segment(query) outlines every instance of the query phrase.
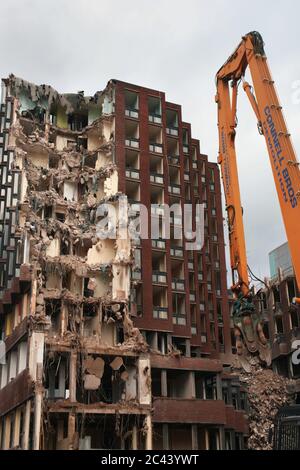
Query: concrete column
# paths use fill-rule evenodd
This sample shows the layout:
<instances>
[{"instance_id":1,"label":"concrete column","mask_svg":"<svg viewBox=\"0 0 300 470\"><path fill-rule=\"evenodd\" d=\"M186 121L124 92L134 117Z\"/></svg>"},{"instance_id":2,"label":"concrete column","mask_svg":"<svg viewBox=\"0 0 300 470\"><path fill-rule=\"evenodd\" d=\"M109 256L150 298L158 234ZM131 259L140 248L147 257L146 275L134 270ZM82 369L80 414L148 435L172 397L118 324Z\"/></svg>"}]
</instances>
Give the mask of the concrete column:
<instances>
[{"instance_id":1,"label":"concrete column","mask_svg":"<svg viewBox=\"0 0 300 470\"><path fill-rule=\"evenodd\" d=\"M205 450L209 450L209 433L207 429L205 429Z\"/></svg>"},{"instance_id":2,"label":"concrete column","mask_svg":"<svg viewBox=\"0 0 300 470\"><path fill-rule=\"evenodd\" d=\"M222 400L222 382L221 375L219 372L216 376L216 384L217 396L217 400Z\"/></svg>"},{"instance_id":3,"label":"concrete column","mask_svg":"<svg viewBox=\"0 0 300 470\"><path fill-rule=\"evenodd\" d=\"M75 403L76 399L76 387L77 367L77 353L73 350L70 355L69 372L69 385L70 401Z\"/></svg>"},{"instance_id":4,"label":"concrete column","mask_svg":"<svg viewBox=\"0 0 300 470\"><path fill-rule=\"evenodd\" d=\"M189 374L189 381L191 389L191 398L196 398L196 394L195 377L195 373L192 371L190 371Z\"/></svg>"},{"instance_id":5,"label":"concrete column","mask_svg":"<svg viewBox=\"0 0 300 470\"><path fill-rule=\"evenodd\" d=\"M35 313L36 307L36 303L37 285L37 280L35 279L32 280L31 289L31 295L30 306L30 310L29 314L34 315Z\"/></svg>"},{"instance_id":6,"label":"concrete column","mask_svg":"<svg viewBox=\"0 0 300 470\"><path fill-rule=\"evenodd\" d=\"M150 414L146 416L145 421L147 431L146 432L146 439L145 446L146 450L152 450L152 421L151 416Z\"/></svg>"},{"instance_id":7,"label":"concrete column","mask_svg":"<svg viewBox=\"0 0 300 470\"><path fill-rule=\"evenodd\" d=\"M192 441L192 450L198 450L198 432L197 425L193 424L191 427Z\"/></svg>"},{"instance_id":8,"label":"concrete column","mask_svg":"<svg viewBox=\"0 0 300 470\"><path fill-rule=\"evenodd\" d=\"M24 450L28 450L29 448L29 442L30 424L31 404L31 399L26 402L24 413L24 421L23 428L22 433L23 431L22 442L22 449Z\"/></svg>"},{"instance_id":9,"label":"concrete column","mask_svg":"<svg viewBox=\"0 0 300 470\"><path fill-rule=\"evenodd\" d=\"M15 419L13 433L13 447L19 447L20 443L20 428L21 408L17 408L15 414Z\"/></svg>"},{"instance_id":10,"label":"concrete column","mask_svg":"<svg viewBox=\"0 0 300 470\"><path fill-rule=\"evenodd\" d=\"M66 375L66 371L65 362L63 361L61 361L59 367L59 385L58 383L59 389L59 396L65 398L65 393Z\"/></svg>"},{"instance_id":11,"label":"concrete column","mask_svg":"<svg viewBox=\"0 0 300 470\"><path fill-rule=\"evenodd\" d=\"M152 346L154 350L158 350L158 336L157 332L154 332L153 338L153 342Z\"/></svg>"},{"instance_id":12,"label":"concrete column","mask_svg":"<svg viewBox=\"0 0 300 470\"><path fill-rule=\"evenodd\" d=\"M170 447L169 442L169 428L167 423L166 423L162 425L163 439L163 450L169 450Z\"/></svg>"},{"instance_id":13,"label":"concrete column","mask_svg":"<svg viewBox=\"0 0 300 470\"><path fill-rule=\"evenodd\" d=\"M69 413L68 418L68 434L69 446L69 450L74 450L74 446L76 427L76 423L75 414L71 413Z\"/></svg>"},{"instance_id":14,"label":"concrete column","mask_svg":"<svg viewBox=\"0 0 300 470\"><path fill-rule=\"evenodd\" d=\"M161 393L162 397L166 397L168 396L167 383L167 371L163 369L161 371Z\"/></svg>"},{"instance_id":15,"label":"concrete column","mask_svg":"<svg viewBox=\"0 0 300 470\"><path fill-rule=\"evenodd\" d=\"M188 339L186 339L186 357L191 357L191 349L190 340Z\"/></svg>"},{"instance_id":16,"label":"concrete column","mask_svg":"<svg viewBox=\"0 0 300 470\"><path fill-rule=\"evenodd\" d=\"M137 427L138 426L134 425L132 431L132 450L137 450L138 448L138 436Z\"/></svg>"},{"instance_id":17,"label":"concrete column","mask_svg":"<svg viewBox=\"0 0 300 470\"><path fill-rule=\"evenodd\" d=\"M62 441L64 437L64 421L61 419L60 418L57 422L57 444L60 441Z\"/></svg>"},{"instance_id":18,"label":"concrete column","mask_svg":"<svg viewBox=\"0 0 300 470\"><path fill-rule=\"evenodd\" d=\"M10 443L11 425L11 415L9 415L5 417L4 437L4 441L3 450L8 450L10 447Z\"/></svg>"},{"instance_id":19,"label":"concrete column","mask_svg":"<svg viewBox=\"0 0 300 470\"><path fill-rule=\"evenodd\" d=\"M42 410L43 390L42 381L43 365L40 363L38 363L37 366L35 390L34 414L34 425L33 446L33 450L39 450L40 448L41 421L42 417Z\"/></svg>"},{"instance_id":20,"label":"concrete column","mask_svg":"<svg viewBox=\"0 0 300 470\"><path fill-rule=\"evenodd\" d=\"M219 429L219 450L225 450L226 447L225 442L225 433L224 426L221 426Z\"/></svg>"},{"instance_id":21,"label":"concrete column","mask_svg":"<svg viewBox=\"0 0 300 470\"><path fill-rule=\"evenodd\" d=\"M23 320L27 315L27 309L28 295L26 292L24 295L23 293L22 302L22 313L21 311L22 316L21 319Z\"/></svg>"},{"instance_id":22,"label":"concrete column","mask_svg":"<svg viewBox=\"0 0 300 470\"><path fill-rule=\"evenodd\" d=\"M61 335L63 335L67 329L68 321L68 311L67 307L63 302L62 305L60 314L59 331Z\"/></svg>"}]
</instances>

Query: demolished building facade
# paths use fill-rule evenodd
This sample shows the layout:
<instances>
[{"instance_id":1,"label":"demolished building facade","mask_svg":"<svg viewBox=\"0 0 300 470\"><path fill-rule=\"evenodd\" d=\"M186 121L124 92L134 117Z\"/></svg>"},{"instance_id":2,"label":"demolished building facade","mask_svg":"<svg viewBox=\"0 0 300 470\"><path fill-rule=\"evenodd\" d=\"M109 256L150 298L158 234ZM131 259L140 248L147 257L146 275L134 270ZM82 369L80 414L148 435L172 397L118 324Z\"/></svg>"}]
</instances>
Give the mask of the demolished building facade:
<instances>
[{"instance_id":1,"label":"demolished building facade","mask_svg":"<svg viewBox=\"0 0 300 470\"><path fill-rule=\"evenodd\" d=\"M269 255L270 265L270 277L265 279L265 283L260 292L258 306L264 322L264 329L272 347L272 365L275 372L285 377L299 381L300 377L300 365L293 360L293 353L297 350L300 340L300 307L293 302L294 298L299 296L299 291L287 243L285 243L272 251ZM300 392L300 385L297 390Z\"/></svg>"},{"instance_id":2,"label":"demolished building facade","mask_svg":"<svg viewBox=\"0 0 300 470\"><path fill-rule=\"evenodd\" d=\"M227 299L222 210L218 167L200 153L199 142L191 137L190 125L181 121L181 106L166 102L164 93L112 80L103 91L87 98L82 91L76 94L60 94L48 85L37 86L12 75L2 82L0 149L1 153L0 236L0 327L7 355L0 367L0 448L47 449L202 449L243 448L247 432L246 395L237 378L226 369L231 359L230 325ZM196 202L204 204L205 243L203 250L189 251L178 239L121 237L119 229L107 238L99 228L99 204L110 204L115 208L117 228L124 224L119 205L124 195L131 204L128 218L141 202L154 213L161 204L192 203L194 219ZM178 222L172 218L171 233Z\"/></svg>"}]
</instances>

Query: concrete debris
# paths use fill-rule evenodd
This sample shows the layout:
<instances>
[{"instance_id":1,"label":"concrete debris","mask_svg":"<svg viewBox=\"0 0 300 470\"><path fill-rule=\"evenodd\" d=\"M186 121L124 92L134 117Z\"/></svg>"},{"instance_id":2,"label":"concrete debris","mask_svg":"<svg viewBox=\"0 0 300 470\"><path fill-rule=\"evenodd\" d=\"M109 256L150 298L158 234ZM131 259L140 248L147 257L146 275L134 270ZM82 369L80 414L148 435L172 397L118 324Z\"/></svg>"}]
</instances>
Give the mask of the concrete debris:
<instances>
[{"instance_id":1,"label":"concrete debris","mask_svg":"<svg viewBox=\"0 0 300 470\"><path fill-rule=\"evenodd\" d=\"M129 375L127 371L128 370L124 370L120 375L121 380L126 381L129 379Z\"/></svg>"},{"instance_id":2,"label":"concrete debris","mask_svg":"<svg viewBox=\"0 0 300 470\"><path fill-rule=\"evenodd\" d=\"M90 374L86 374L84 377L84 386L85 390L96 390L99 388L101 381L101 379L94 375Z\"/></svg>"},{"instance_id":3,"label":"concrete debris","mask_svg":"<svg viewBox=\"0 0 300 470\"><path fill-rule=\"evenodd\" d=\"M244 371L239 372L241 383L245 385L248 392L249 410L248 416L250 432L248 442L248 448L254 450L272 450L272 443L269 438L273 426L274 418L280 408L285 405L293 403L293 396L289 393L288 389L292 381L276 374L271 370L262 368L257 364L252 366L251 374Z\"/></svg>"},{"instance_id":4,"label":"concrete debris","mask_svg":"<svg viewBox=\"0 0 300 470\"><path fill-rule=\"evenodd\" d=\"M104 367L105 363L103 359L101 357L97 357L95 360L92 356L88 356L84 361L84 367L85 371L92 375L93 375L100 379L102 378L104 371Z\"/></svg>"},{"instance_id":5,"label":"concrete debris","mask_svg":"<svg viewBox=\"0 0 300 470\"><path fill-rule=\"evenodd\" d=\"M120 368L123 364L123 359L120 357L115 357L113 361L110 363L110 367L114 370L115 370L115 371L120 369Z\"/></svg>"}]
</instances>

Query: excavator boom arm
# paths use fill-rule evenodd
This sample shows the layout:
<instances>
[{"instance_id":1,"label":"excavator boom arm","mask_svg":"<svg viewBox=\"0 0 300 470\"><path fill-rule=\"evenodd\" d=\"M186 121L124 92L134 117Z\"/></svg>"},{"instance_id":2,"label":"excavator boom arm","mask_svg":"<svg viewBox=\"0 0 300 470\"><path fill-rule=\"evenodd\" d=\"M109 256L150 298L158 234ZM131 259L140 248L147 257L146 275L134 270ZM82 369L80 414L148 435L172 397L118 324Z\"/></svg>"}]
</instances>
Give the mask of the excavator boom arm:
<instances>
[{"instance_id":1,"label":"excavator boom arm","mask_svg":"<svg viewBox=\"0 0 300 470\"><path fill-rule=\"evenodd\" d=\"M299 166L286 125L265 55L263 41L259 33L253 32L245 35L238 47L218 72L216 77L217 87L216 101L218 106L219 156L228 215L230 247L231 266L235 279L233 289L237 295L242 294L246 297L249 292L249 284L242 209L240 194L235 147L236 121L234 117L236 110L237 84L244 79L245 71L249 67L253 83L255 97L249 84L244 82L245 90L258 120L258 128L265 137L274 179L293 263L298 285L300 288L300 173ZM232 85L232 93L229 91Z\"/></svg>"}]
</instances>

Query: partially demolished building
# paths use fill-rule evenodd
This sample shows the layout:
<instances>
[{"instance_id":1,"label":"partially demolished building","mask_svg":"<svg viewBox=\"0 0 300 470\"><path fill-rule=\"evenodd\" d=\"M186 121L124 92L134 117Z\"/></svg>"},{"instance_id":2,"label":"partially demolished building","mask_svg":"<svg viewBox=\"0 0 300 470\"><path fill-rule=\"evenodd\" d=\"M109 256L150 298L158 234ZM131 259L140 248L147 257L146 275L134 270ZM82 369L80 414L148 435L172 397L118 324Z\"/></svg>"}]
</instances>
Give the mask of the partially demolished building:
<instances>
[{"instance_id":1,"label":"partially demolished building","mask_svg":"<svg viewBox=\"0 0 300 470\"><path fill-rule=\"evenodd\" d=\"M0 152L0 226L0 331L6 354L0 367L0 444L2 449L226 449L242 448L247 434L246 394L228 368L231 358L231 342L227 296L221 197L218 167L200 153L199 142L191 137L190 125L181 121L181 106L166 102L164 93L112 80L103 91L87 98L82 91L76 94L60 94L48 85L37 86L12 75L2 81ZM104 214L98 207L109 204L115 208L117 229L124 225L119 203L125 195L131 205L126 217L130 220L141 203L149 210L149 226L153 215L159 215L161 204L192 204L195 229L197 202L205 204L204 221L205 243L202 250L187 251L184 240L174 238L174 228L179 224L174 215L171 220L170 237L122 237L118 229L103 237Z\"/></svg>"},{"instance_id":2,"label":"partially demolished building","mask_svg":"<svg viewBox=\"0 0 300 470\"><path fill-rule=\"evenodd\" d=\"M296 350L300 341L300 310L299 306L293 303L293 299L299 296L299 290L293 268L291 258L289 253L288 244L285 243L275 249L269 254L270 268L270 278L265 279L266 284L260 293L260 299L259 306L261 314L264 320L264 329L272 348L272 364L275 372L290 379L300 379L300 365L293 360L293 354Z\"/></svg>"}]
</instances>

